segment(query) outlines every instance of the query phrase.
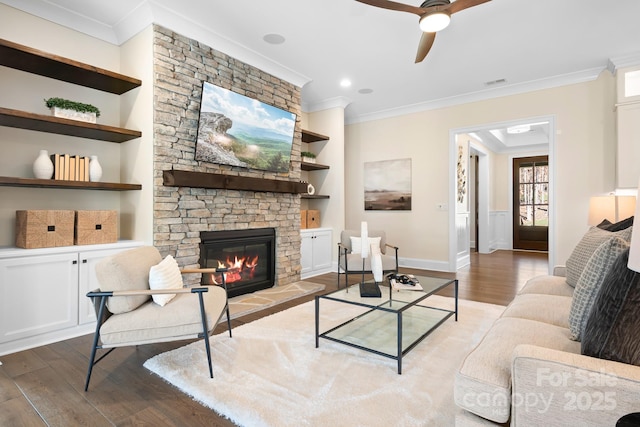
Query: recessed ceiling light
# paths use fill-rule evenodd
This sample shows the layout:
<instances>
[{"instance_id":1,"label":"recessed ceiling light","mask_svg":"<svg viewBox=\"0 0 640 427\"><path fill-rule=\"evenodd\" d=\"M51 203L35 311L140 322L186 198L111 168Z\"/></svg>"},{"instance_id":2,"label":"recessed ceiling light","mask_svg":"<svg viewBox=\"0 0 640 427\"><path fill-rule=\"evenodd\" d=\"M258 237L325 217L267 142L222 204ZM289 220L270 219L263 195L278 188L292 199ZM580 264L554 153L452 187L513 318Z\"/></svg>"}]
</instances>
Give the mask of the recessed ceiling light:
<instances>
[{"instance_id":1,"label":"recessed ceiling light","mask_svg":"<svg viewBox=\"0 0 640 427\"><path fill-rule=\"evenodd\" d=\"M344 79L340 81L340 86L346 88L351 86L352 84L352 82L348 79Z\"/></svg>"},{"instance_id":2,"label":"recessed ceiling light","mask_svg":"<svg viewBox=\"0 0 640 427\"><path fill-rule=\"evenodd\" d=\"M371 94L373 91L373 89L367 88L363 88L358 91L358 93L363 94Z\"/></svg>"},{"instance_id":3,"label":"recessed ceiling light","mask_svg":"<svg viewBox=\"0 0 640 427\"><path fill-rule=\"evenodd\" d=\"M282 35L273 33L274 34L268 34L263 37L263 40L268 43L276 45L281 44L285 42L285 38Z\"/></svg>"},{"instance_id":4,"label":"recessed ceiling light","mask_svg":"<svg viewBox=\"0 0 640 427\"><path fill-rule=\"evenodd\" d=\"M527 124L523 124L525 125L520 125L512 126L507 128L507 133L510 134L519 134L529 132L531 129L531 125Z\"/></svg>"}]
</instances>

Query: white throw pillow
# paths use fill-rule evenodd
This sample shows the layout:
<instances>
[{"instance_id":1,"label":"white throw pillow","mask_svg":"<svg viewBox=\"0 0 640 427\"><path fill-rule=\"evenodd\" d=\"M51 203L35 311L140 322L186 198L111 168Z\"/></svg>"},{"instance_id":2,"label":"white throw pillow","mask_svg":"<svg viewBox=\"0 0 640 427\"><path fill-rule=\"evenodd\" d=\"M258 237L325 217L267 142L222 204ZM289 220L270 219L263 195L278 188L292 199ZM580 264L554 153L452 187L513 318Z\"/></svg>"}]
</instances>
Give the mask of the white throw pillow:
<instances>
[{"instance_id":1,"label":"white throw pillow","mask_svg":"<svg viewBox=\"0 0 640 427\"><path fill-rule=\"evenodd\" d=\"M362 252L361 241L361 237L350 237L351 241L351 254L359 254ZM372 244L376 249L377 247L379 252L381 237L368 237L368 241L370 249Z\"/></svg>"},{"instance_id":2,"label":"white throw pillow","mask_svg":"<svg viewBox=\"0 0 640 427\"><path fill-rule=\"evenodd\" d=\"M182 276L178 265L174 258L170 255L167 255L160 263L150 268L149 277L149 285L151 290L175 289L179 289L183 287ZM158 295L152 295L153 300L157 305L164 306L177 295L175 294L160 294Z\"/></svg>"}]
</instances>

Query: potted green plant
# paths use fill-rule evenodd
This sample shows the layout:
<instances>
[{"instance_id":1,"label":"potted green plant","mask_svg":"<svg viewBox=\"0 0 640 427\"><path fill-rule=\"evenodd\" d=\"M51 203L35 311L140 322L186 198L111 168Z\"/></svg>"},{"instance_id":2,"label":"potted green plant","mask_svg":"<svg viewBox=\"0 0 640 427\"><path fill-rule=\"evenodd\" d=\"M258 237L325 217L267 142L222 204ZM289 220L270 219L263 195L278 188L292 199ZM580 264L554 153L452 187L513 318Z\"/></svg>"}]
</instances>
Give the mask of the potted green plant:
<instances>
[{"instance_id":1,"label":"potted green plant","mask_svg":"<svg viewBox=\"0 0 640 427\"><path fill-rule=\"evenodd\" d=\"M306 163L315 163L316 161L316 156L314 153L306 151L302 151L304 152L301 152L302 161Z\"/></svg>"},{"instance_id":2,"label":"potted green plant","mask_svg":"<svg viewBox=\"0 0 640 427\"><path fill-rule=\"evenodd\" d=\"M100 116L100 110L95 106L68 100L62 98L52 97L54 98L44 99L45 103L55 117L60 117L92 123L96 123L96 118Z\"/></svg>"}]
</instances>

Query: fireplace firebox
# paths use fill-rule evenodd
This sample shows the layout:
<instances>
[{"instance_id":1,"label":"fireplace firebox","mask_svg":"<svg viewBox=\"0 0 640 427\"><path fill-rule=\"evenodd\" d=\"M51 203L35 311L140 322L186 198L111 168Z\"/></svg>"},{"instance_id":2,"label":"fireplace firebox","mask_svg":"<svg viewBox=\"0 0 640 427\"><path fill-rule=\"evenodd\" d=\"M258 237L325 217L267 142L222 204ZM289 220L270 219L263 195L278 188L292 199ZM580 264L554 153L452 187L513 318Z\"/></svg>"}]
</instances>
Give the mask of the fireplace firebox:
<instances>
[{"instance_id":1,"label":"fireplace firebox","mask_svg":"<svg viewBox=\"0 0 640 427\"><path fill-rule=\"evenodd\" d=\"M275 283L275 228L261 228L257 229L214 231L201 232L200 255L200 268L216 268L223 267L227 268L226 280L229 297L245 294L272 287ZM219 274L202 274L202 285L220 284L222 279Z\"/></svg>"}]
</instances>

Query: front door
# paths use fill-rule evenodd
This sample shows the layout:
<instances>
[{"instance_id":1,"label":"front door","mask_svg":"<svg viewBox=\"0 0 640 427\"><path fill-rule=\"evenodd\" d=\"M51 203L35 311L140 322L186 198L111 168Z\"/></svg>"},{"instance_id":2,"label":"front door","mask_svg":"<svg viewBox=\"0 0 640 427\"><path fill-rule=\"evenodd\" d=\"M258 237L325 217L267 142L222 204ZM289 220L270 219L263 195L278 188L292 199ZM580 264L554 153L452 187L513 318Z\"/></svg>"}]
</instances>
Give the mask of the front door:
<instances>
[{"instance_id":1,"label":"front door","mask_svg":"<svg viewBox=\"0 0 640 427\"><path fill-rule=\"evenodd\" d=\"M548 251L549 201L549 167L548 156L535 156L537 157L513 158L513 244L513 249L537 250Z\"/></svg>"}]
</instances>

